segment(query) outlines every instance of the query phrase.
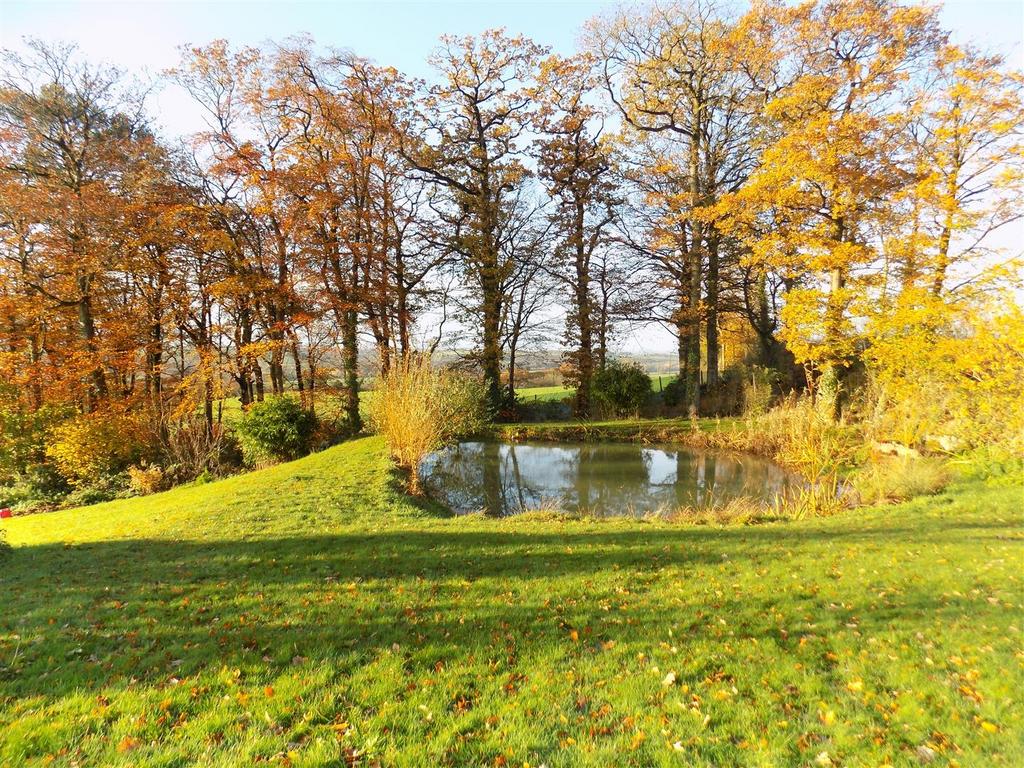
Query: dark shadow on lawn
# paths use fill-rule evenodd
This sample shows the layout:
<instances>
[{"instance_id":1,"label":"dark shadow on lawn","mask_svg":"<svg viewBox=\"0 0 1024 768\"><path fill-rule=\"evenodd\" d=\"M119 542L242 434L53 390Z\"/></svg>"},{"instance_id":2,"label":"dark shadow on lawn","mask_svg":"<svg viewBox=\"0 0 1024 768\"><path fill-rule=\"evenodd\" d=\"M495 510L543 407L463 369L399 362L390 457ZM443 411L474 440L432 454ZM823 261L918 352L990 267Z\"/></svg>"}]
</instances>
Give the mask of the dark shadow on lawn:
<instances>
[{"instance_id":1,"label":"dark shadow on lawn","mask_svg":"<svg viewBox=\"0 0 1024 768\"><path fill-rule=\"evenodd\" d=\"M663 568L677 568L675 578L694 578L727 561L746 567L768 566L790 551L831 541L880 547L967 542L1000 525L951 519L929 522L930 530L888 525L844 530L767 527L740 529L665 528L650 526L604 532L566 527L563 532L437 529L236 541L135 540L16 548L4 559L0 588L0 690L6 695L57 697L75 689L140 682L157 683L223 665L262 670L271 676L290 666L295 656L326 660L341 673L351 672L381 651L399 645L409 664L428 670L434 663L476 653L485 657L507 655L509 646L564 639L569 627L583 629L583 646L565 646L573 653L598 640L613 640L627 654L674 626L693 633L709 632L706 617L739 617L732 628L739 637L756 637L783 645L798 641L781 635L771 615L774 603L770 584L757 596L730 595L706 604L694 595L684 608L647 595L647 585L662 577ZM910 620L927 622L1000 609L934 594L923 586L894 597L894 603L859 619L864 631ZM821 616L819 634L839 628L849 616L829 608L828 588L796 598L799 614ZM840 552L822 550L822 569ZM598 605L604 597L620 622L609 622L609 610ZM480 579L500 580L473 589ZM625 585L627 598L615 591Z\"/></svg>"}]
</instances>

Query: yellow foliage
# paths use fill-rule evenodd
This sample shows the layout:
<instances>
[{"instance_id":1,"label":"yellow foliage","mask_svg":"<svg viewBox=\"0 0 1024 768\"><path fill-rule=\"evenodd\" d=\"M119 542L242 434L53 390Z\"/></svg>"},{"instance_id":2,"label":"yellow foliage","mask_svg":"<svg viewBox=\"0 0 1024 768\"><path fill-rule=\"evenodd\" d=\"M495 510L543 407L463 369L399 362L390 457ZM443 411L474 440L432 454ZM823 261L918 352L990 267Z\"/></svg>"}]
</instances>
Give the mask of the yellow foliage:
<instances>
[{"instance_id":1,"label":"yellow foliage","mask_svg":"<svg viewBox=\"0 0 1024 768\"><path fill-rule=\"evenodd\" d=\"M128 467L131 490L139 495L148 495L163 489L164 481L164 473L161 467L157 465Z\"/></svg>"},{"instance_id":2,"label":"yellow foliage","mask_svg":"<svg viewBox=\"0 0 1024 768\"><path fill-rule=\"evenodd\" d=\"M889 313L875 317L869 329L870 346L865 357L874 381L873 412L868 416L873 438L952 451L984 445L999 445L1019 454L1024 450L1024 313L1011 297L977 308L964 304L955 304L922 290L906 290Z\"/></svg>"},{"instance_id":3,"label":"yellow foliage","mask_svg":"<svg viewBox=\"0 0 1024 768\"><path fill-rule=\"evenodd\" d=\"M380 377L375 395L371 401L370 418L375 431L384 436L391 454L398 464L410 473L410 487L415 494L420 488L419 467L426 455L450 441L479 427L482 412L483 392L476 382L449 372L433 368L428 356L413 355L405 358Z\"/></svg>"},{"instance_id":4,"label":"yellow foliage","mask_svg":"<svg viewBox=\"0 0 1024 768\"><path fill-rule=\"evenodd\" d=\"M119 471L139 458L144 451L147 444L145 437L148 432L142 419L136 415L107 411L81 415L54 428L46 446L46 454L54 463L60 473L73 484L80 485L105 474Z\"/></svg>"}]
</instances>

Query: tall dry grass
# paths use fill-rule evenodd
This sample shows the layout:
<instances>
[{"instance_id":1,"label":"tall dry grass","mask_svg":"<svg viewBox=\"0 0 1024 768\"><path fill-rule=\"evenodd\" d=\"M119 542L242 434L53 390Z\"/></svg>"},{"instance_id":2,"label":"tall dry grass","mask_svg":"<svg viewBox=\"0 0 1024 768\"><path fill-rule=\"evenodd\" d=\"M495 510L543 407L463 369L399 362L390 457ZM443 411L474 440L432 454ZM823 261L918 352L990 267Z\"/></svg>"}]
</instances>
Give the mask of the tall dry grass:
<instances>
[{"instance_id":1,"label":"tall dry grass","mask_svg":"<svg viewBox=\"0 0 1024 768\"><path fill-rule=\"evenodd\" d=\"M851 485L858 495L859 501L864 504L886 503L903 501L919 496L932 494L942 489L949 481L949 472L945 462L936 457L890 456L873 457L851 477Z\"/></svg>"},{"instance_id":2,"label":"tall dry grass","mask_svg":"<svg viewBox=\"0 0 1024 768\"><path fill-rule=\"evenodd\" d=\"M409 490L417 495L421 489L420 464L428 454L459 437L479 430L483 423L484 403L483 390L476 380L450 371L433 368L429 357L422 355L410 355L395 364L378 379L375 395L370 404L370 422L375 432L383 436L396 463L409 473Z\"/></svg>"},{"instance_id":3,"label":"tall dry grass","mask_svg":"<svg viewBox=\"0 0 1024 768\"><path fill-rule=\"evenodd\" d=\"M763 455L797 471L811 481L820 481L836 475L851 464L859 443L859 435L855 426L831 420L806 397L790 397L766 412L750 414L729 427L709 431L693 430L694 437L709 447L732 450Z\"/></svg>"}]
</instances>

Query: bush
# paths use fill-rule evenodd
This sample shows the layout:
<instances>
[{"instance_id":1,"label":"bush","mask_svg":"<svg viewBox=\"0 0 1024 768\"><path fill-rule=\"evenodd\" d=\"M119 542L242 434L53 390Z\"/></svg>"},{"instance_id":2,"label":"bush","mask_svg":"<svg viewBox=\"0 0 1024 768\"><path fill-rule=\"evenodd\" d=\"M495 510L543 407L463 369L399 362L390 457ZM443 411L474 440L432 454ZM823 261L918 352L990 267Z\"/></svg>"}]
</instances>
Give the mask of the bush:
<instances>
[{"instance_id":1,"label":"bush","mask_svg":"<svg viewBox=\"0 0 1024 768\"><path fill-rule=\"evenodd\" d=\"M7 507L27 509L43 506L54 506L60 503L70 490L66 480L50 464L36 464L28 467L27 471L8 484L0 486L0 507Z\"/></svg>"},{"instance_id":2,"label":"bush","mask_svg":"<svg viewBox=\"0 0 1024 768\"><path fill-rule=\"evenodd\" d=\"M87 481L83 481L62 501L62 506L73 507L92 505L130 496L129 481L127 473L120 473L111 475L102 475Z\"/></svg>"},{"instance_id":3,"label":"bush","mask_svg":"<svg viewBox=\"0 0 1024 768\"><path fill-rule=\"evenodd\" d=\"M238 421L235 427L244 459L249 465L262 466L301 457L309 452L316 424L315 416L296 400L286 396L278 396L253 404Z\"/></svg>"},{"instance_id":4,"label":"bush","mask_svg":"<svg viewBox=\"0 0 1024 768\"><path fill-rule=\"evenodd\" d=\"M69 415L64 408L46 406L34 411L28 408L20 401L16 389L0 385L0 483L14 483L34 468L46 464L45 442L48 432Z\"/></svg>"},{"instance_id":5,"label":"bush","mask_svg":"<svg viewBox=\"0 0 1024 768\"><path fill-rule=\"evenodd\" d=\"M616 416L621 416L638 412L651 395L651 379L638 365L619 361L611 361L604 369L595 374L592 385L594 399L601 405L604 410Z\"/></svg>"},{"instance_id":6,"label":"bush","mask_svg":"<svg viewBox=\"0 0 1024 768\"><path fill-rule=\"evenodd\" d=\"M135 414L105 411L80 415L52 429L45 453L53 462L60 474L74 486L80 487L103 475L114 475L144 458L151 452L154 443L143 419Z\"/></svg>"},{"instance_id":7,"label":"bush","mask_svg":"<svg viewBox=\"0 0 1024 768\"><path fill-rule=\"evenodd\" d=\"M208 429L205 417L198 413L187 413L166 422L163 430L162 451L164 458L164 482L167 487L194 480L204 472L225 473L243 463L240 449L233 435L227 432L221 424L215 423Z\"/></svg>"},{"instance_id":8,"label":"bush","mask_svg":"<svg viewBox=\"0 0 1024 768\"><path fill-rule=\"evenodd\" d=\"M663 387L662 394L662 399L664 404L669 407L674 408L680 405L683 401L685 397L685 388L682 380L678 376Z\"/></svg>"},{"instance_id":9,"label":"bush","mask_svg":"<svg viewBox=\"0 0 1024 768\"><path fill-rule=\"evenodd\" d=\"M990 305L977 307L968 302L939 298L924 290L905 291L893 309L892 316L874 323L865 357L871 381L866 421L870 437L877 441L892 441L920 449L935 446L954 453L985 447L1018 456L1024 455L1024 330L1024 310L1013 295L994 295Z\"/></svg>"},{"instance_id":10,"label":"bush","mask_svg":"<svg viewBox=\"0 0 1024 768\"><path fill-rule=\"evenodd\" d=\"M410 473L410 490L416 494L420 489L419 466L426 454L460 437L478 430L484 421L485 401L483 388L477 380L448 371L433 369L429 357L413 355L396 364L378 380L375 395L370 405L370 419L374 430L385 438L390 452L398 464Z\"/></svg>"},{"instance_id":11,"label":"bush","mask_svg":"<svg viewBox=\"0 0 1024 768\"><path fill-rule=\"evenodd\" d=\"M572 401L567 400L539 400L535 402L521 402L517 404L515 414L519 421L531 422L556 421L572 419L573 411Z\"/></svg>"},{"instance_id":12,"label":"bush","mask_svg":"<svg viewBox=\"0 0 1024 768\"><path fill-rule=\"evenodd\" d=\"M132 492L138 495L148 495L164 489L165 485L165 472L159 465L148 465L150 466L128 467L129 485Z\"/></svg>"}]
</instances>

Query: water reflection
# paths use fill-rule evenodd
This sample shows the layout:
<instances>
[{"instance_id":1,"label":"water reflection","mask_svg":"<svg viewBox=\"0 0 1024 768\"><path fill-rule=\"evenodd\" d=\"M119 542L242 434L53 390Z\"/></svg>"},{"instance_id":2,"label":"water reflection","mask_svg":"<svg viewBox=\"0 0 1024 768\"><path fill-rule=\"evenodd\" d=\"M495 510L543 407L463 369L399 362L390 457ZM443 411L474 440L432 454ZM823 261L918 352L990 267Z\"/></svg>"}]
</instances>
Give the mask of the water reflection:
<instances>
[{"instance_id":1,"label":"water reflection","mask_svg":"<svg viewBox=\"0 0 1024 768\"><path fill-rule=\"evenodd\" d=\"M794 476L771 462L753 456L689 450L675 446L646 446L630 443L508 443L496 441L466 441L433 454L424 461L422 470L427 490L458 513L483 510L492 515L502 516L539 508L553 508L603 515L634 515L719 504L741 496L770 501L798 482Z\"/></svg>"}]
</instances>

